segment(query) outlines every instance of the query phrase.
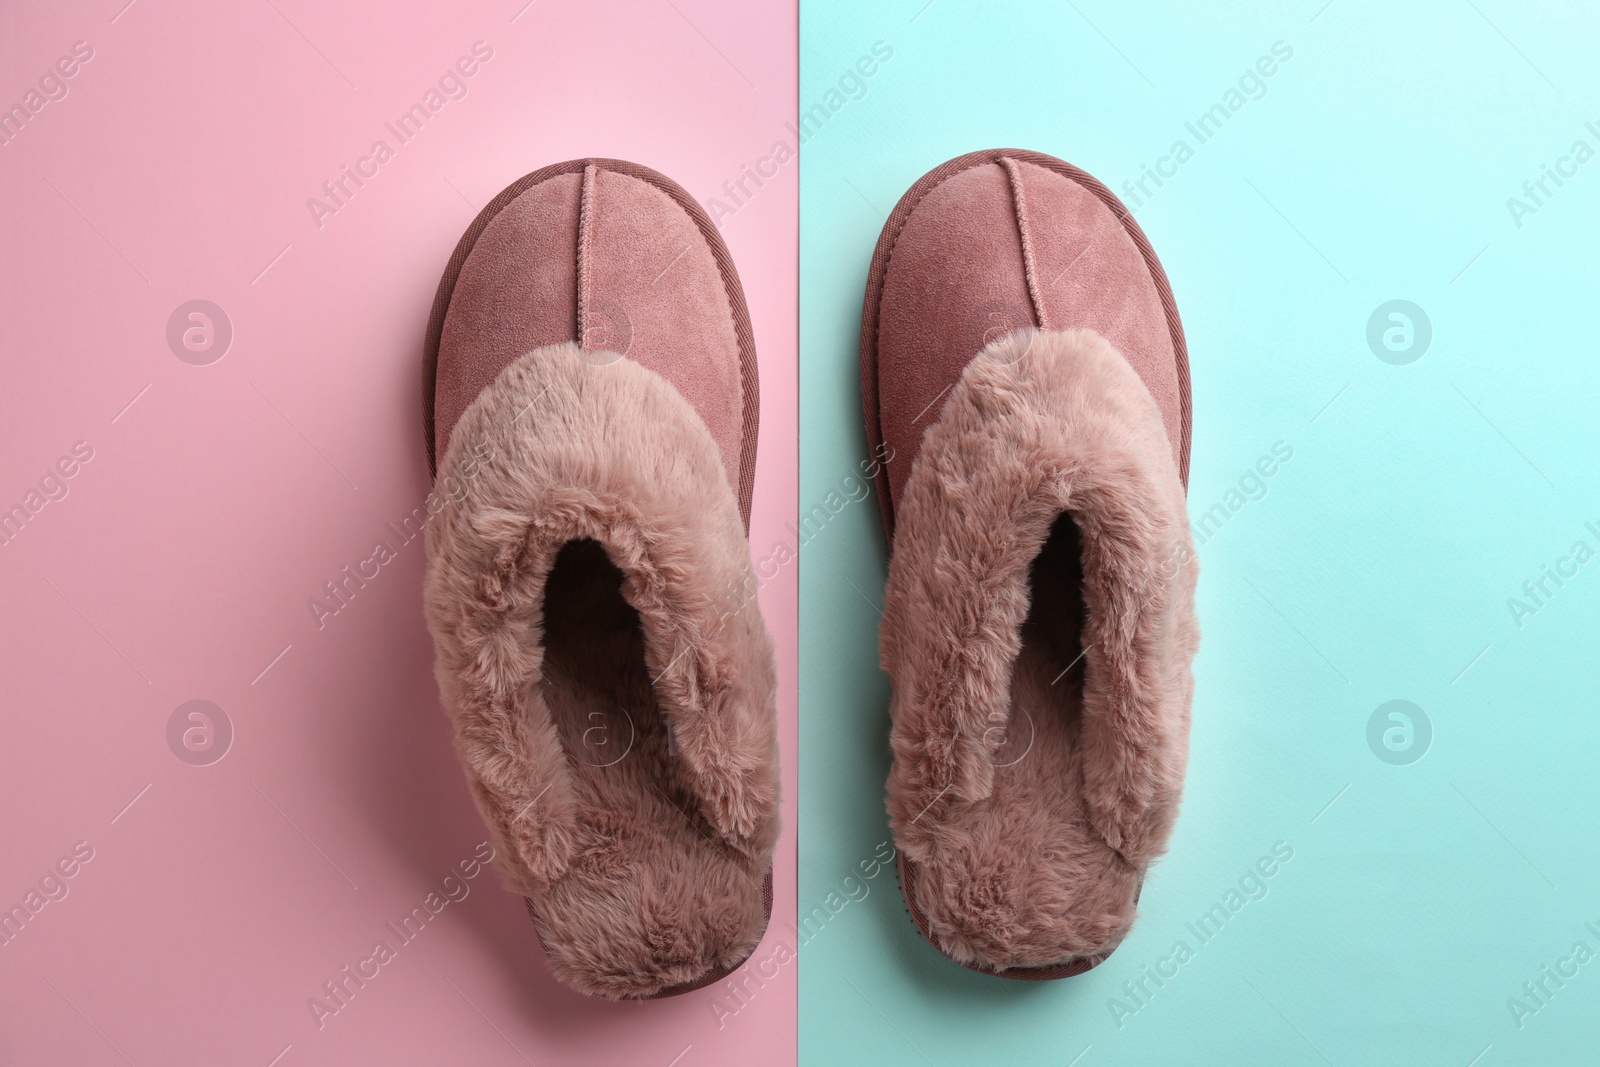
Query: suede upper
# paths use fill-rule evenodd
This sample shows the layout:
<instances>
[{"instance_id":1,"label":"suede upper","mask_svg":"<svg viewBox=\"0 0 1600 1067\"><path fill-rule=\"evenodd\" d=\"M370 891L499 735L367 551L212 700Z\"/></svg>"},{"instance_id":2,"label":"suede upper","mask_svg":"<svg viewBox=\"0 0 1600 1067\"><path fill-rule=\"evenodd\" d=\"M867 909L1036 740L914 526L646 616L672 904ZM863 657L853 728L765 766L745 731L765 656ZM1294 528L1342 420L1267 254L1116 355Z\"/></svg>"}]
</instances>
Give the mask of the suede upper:
<instances>
[{"instance_id":1,"label":"suede upper","mask_svg":"<svg viewBox=\"0 0 1600 1067\"><path fill-rule=\"evenodd\" d=\"M1166 275L1131 215L1100 183L1068 163L1036 153L1004 149L972 153L936 167L908 189L883 227L869 273L861 325L862 389L869 447L885 459L877 491L892 549L880 637L882 664L892 681L888 806L909 910L918 927L946 956L975 969L1016 978L1049 979L1080 973L1103 960L1131 927L1146 868L1164 847L1176 816L1187 753L1192 658L1199 636L1192 606L1196 567L1184 505L1191 422L1187 351Z\"/></svg>"},{"instance_id":2,"label":"suede upper","mask_svg":"<svg viewBox=\"0 0 1600 1067\"><path fill-rule=\"evenodd\" d=\"M948 392L976 352L1009 331L1024 327L1093 329L1120 350L1156 400L1179 473L1186 479L1189 432L1189 396L1186 357L1166 278L1143 235L1121 204L1089 175L1048 156L1016 150L994 150L966 155L933 170L908 191L882 231L863 319L864 392L870 442L895 459L884 466L885 516L889 524L924 432L935 421Z\"/></svg>"},{"instance_id":3,"label":"suede upper","mask_svg":"<svg viewBox=\"0 0 1600 1067\"><path fill-rule=\"evenodd\" d=\"M444 303L430 382L433 457L442 456L461 411L513 360L533 348L572 340L592 353L615 353L662 374L695 409L713 437L747 520L759 404L748 316L727 252L708 217L681 188L646 168L614 160L577 160L534 173L491 203L466 237L440 289Z\"/></svg>"},{"instance_id":4,"label":"suede upper","mask_svg":"<svg viewBox=\"0 0 1600 1067\"><path fill-rule=\"evenodd\" d=\"M713 223L688 193L661 175L626 161L583 158L535 171L501 192L467 228L440 282L424 351L424 432L438 477L427 532L426 612L436 648L435 672L472 794L489 827L507 885L523 895L554 974L579 992L626 1000L675 995L727 976L755 951L770 915L779 797L773 650L760 614L747 540L760 410L753 338L737 274Z\"/></svg>"}]
</instances>

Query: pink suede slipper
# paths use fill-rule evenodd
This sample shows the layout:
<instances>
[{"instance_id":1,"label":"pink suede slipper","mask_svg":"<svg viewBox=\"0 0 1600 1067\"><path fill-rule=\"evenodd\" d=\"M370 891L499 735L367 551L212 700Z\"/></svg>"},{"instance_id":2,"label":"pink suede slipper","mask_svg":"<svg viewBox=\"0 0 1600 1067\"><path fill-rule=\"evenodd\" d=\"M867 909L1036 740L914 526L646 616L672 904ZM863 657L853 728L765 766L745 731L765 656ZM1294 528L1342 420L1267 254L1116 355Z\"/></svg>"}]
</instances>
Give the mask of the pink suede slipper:
<instances>
[{"instance_id":1,"label":"pink suede slipper","mask_svg":"<svg viewBox=\"0 0 1600 1067\"><path fill-rule=\"evenodd\" d=\"M1070 164L1031 151L991 150L959 157L925 175L902 198L883 229L870 269L862 326L862 388L870 446L884 457L877 490L892 548L881 635L881 663L893 682L889 808L907 906L922 934L949 958L974 969L1011 978L1048 979L1081 973L1105 959L1130 929L1146 869L1163 850L1176 816L1185 768L1197 625L1193 605L1196 565L1184 502L1190 435L1188 368L1182 330L1163 270L1131 215L1104 186Z\"/></svg>"},{"instance_id":2,"label":"pink suede slipper","mask_svg":"<svg viewBox=\"0 0 1600 1067\"><path fill-rule=\"evenodd\" d=\"M621 999L667 997L728 975L756 949L770 915L779 792L772 646L759 614L747 540L758 414L755 354L740 284L714 225L686 191L652 170L616 160L584 159L537 170L499 194L466 230L441 281L426 337L425 432L437 476L427 531L426 612L437 650L436 673L472 793L491 831L503 879L523 897L556 976L580 992Z\"/></svg>"}]
</instances>

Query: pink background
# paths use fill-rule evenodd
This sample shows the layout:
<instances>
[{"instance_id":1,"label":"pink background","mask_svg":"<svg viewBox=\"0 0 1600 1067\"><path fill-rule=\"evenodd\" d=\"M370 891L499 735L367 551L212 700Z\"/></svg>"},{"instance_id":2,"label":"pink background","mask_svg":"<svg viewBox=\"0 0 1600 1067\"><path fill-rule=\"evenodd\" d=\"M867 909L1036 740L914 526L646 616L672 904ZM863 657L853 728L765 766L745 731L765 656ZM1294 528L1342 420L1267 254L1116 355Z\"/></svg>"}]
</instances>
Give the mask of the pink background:
<instances>
[{"instance_id":1,"label":"pink background","mask_svg":"<svg viewBox=\"0 0 1600 1067\"><path fill-rule=\"evenodd\" d=\"M306 1001L371 948L485 838L450 748L420 608L421 542L400 546L388 527L421 503L429 487L420 432L419 363L423 330L438 277L459 234L493 194L526 171L578 155L620 156L663 170L704 201L767 153L795 112L795 8L706 0L511 0L430 5L263 0L238 5L99 0L86 6L6 5L0 16L0 105L14 102L81 39L95 54L0 153L4 224L0 510L21 502L58 459L84 440L94 455L0 552L0 708L0 909L16 905L79 840L95 854L0 952L0 1062L83 1064L697 1064L794 1062L796 966L790 961L740 1008L722 985L668 1001L620 1005L578 997L550 978L521 902L484 873L319 1031ZM790 162L722 226L747 291L761 359L762 433L752 541L758 559L787 540L796 494L796 163ZM777 855L775 918L755 961L795 942L795 572L790 563L760 593L779 652L786 830ZM384 131L480 39L494 56L338 213L317 228L305 203ZM196 697L220 704L236 729L231 751L211 766L188 766L167 747L168 716ZM225 358L205 367L179 361L165 342L168 315L195 297L220 304L236 332ZM399 555L319 632L306 602L383 538Z\"/></svg>"}]
</instances>

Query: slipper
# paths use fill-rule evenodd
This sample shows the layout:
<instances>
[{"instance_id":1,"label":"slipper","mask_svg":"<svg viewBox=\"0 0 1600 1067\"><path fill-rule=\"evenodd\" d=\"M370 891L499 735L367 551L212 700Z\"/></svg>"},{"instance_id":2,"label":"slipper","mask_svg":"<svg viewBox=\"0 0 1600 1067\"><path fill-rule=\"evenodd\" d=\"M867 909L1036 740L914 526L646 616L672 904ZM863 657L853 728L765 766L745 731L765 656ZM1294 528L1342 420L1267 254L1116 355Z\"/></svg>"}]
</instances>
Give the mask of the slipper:
<instances>
[{"instance_id":1,"label":"slipper","mask_svg":"<svg viewBox=\"0 0 1600 1067\"><path fill-rule=\"evenodd\" d=\"M621 161L585 158L542 169L504 189L473 222L452 255L436 296L425 349L425 434L436 479L427 529L426 613L436 648L436 674L471 791L491 833L503 879L522 896L556 977L577 991L618 1000L684 993L727 976L755 951L770 917L779 796L773 649L759 612L748 541L758 410L755 352L742 289L714 224L683 188L647 168Z\"/></svg>"},{"instance_id":2,"label":"slipper","mask_svg":"<svg viewBox=\"0 0 1600 1067\"><path fill-rule=\"evenodd\" d=\"M1130 928L1146 869L1163 850L1176 816L1185 768L1197 625L1192 604L1197 567L1184 505L1191 429L1187 358L1177 311L1161 266L1128 210L1100 182L1059 159L1027 151L991 150L958 157L925 175L902 198L883 229L870 269L862 325L862 386L869 445L881 458L876 488L892 547L881 631L881 661L893 684L888 806L908 909L921 933L946 956L970 968L1010 978L1047 979L1082 973L1105 959Z\"/></svg>"}]
</instances>

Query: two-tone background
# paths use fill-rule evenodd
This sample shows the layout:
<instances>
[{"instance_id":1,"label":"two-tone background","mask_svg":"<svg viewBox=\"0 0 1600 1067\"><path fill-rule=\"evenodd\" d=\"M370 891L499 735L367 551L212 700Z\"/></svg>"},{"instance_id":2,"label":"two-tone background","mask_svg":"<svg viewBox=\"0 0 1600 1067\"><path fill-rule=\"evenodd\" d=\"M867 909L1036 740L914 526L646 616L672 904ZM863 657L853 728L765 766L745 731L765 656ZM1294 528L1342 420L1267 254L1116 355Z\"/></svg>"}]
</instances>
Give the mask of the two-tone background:
<instances>
[{"instance_id":1,"label":"two-tone background","mask_svg":"<svg viewBox=\"0 0 1600 1067\"><path fill-rule=\"evenodd\" d=\"M116 0L0 9L1 105L0 210L0 516L0 620L0 907L38 905L0 947L0 1064L439 1064L1004 1063L1561 1064L1591 1061L1600 1011L1600 872L1596 639L1600 637L1600 367L1590 324L1600 217L1600 19L1580 6L1473 0L1195 5L897 0L893 3L514 0L440 7L257 0L235 5ZM743 279L762 361L763 423L751 552L784 562L760 594L779 651L786 794L773 926L750 966L728 982L676 1000L633 1006L584 1001L549 978L520 904L473 864L482 833L449 746L420 609L421 546L401 526L428 494L417 393L421 338L437 276L461 230L496 191L530 169L583 154L632 158L678 179L717 217ZM1096 971L1062 983L1007 983L960 970L921 941L902 909L884 810L887 683L875 664L885 548L867 470L856 366L861 291L877 231L905 187L951 155L995 145L1047 151L1090 170L1132 206L1168 271L1188 335L1196 414L1189 502L1202 573L1192 756L1184 811L1128 941ZM448 904L365 985L338 1003L325 990L432 893ZM387 127L420 102L430 118L403 142ZM377 566L351 596L327 590Z\"/></svg>"}]
</instances>

